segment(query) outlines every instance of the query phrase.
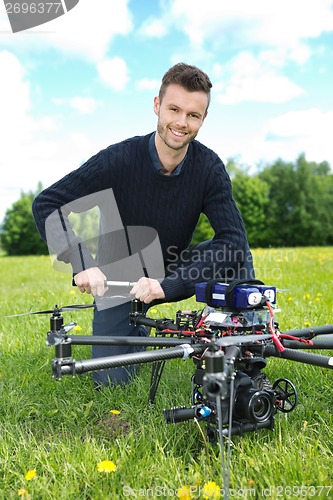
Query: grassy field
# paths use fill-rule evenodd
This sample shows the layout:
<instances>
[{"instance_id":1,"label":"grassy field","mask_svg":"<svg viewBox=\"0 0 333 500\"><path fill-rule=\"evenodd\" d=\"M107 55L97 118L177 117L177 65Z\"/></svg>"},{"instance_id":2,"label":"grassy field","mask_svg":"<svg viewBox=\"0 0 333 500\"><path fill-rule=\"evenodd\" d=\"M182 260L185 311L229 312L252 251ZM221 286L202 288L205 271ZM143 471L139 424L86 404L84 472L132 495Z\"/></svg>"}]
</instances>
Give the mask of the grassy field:
<instances>
[{"instance_id":1,"label":"grassy field","mask_svg":"<svg viewBox=\"0 0 333 500\"><path fill-rule=\"evenodd\" d=\"M220 449L205 440L205 426L191 421L173 426L164 424L163 409L179 405L190 406L190 378L194 370L192 361L173 360L167 363L153 408L147 404L151 366L140 367L139 377L129 386L95 391L90 374L55 381L51 376L51 362L55 351L46 345L45 340L49 325L49 315L28 316L8 319L6 315L89 301L89 297L82 295L71 287L69 276L52 270L48 257L13 258L1 257L0 262L1 275L0 378L0 498L5 500L17 498L31 499L96 500L123 498L219 498L218 491L222 486ZM292 414L276 414L274 431L264 430L233 438L231 447L230 498L333 498L333 371L270 357L266 370L271 381L284 376L293 381L299 391L299 405ZM278 294L278 304L281 310L277 317L281 330L333 323L333 248L307 248L299 249L255 250L254 255L258 278L285 291ZM152 316L173 318L179 308L199 309L203 306L191 300L178 304L167 304L154 309ZM74 321L81 327L80 334L91 334L91 309L66 313L65 322ZM90 358L90 346L74 346L73 355L76 360Z\"/></svg>"}]
</instances>

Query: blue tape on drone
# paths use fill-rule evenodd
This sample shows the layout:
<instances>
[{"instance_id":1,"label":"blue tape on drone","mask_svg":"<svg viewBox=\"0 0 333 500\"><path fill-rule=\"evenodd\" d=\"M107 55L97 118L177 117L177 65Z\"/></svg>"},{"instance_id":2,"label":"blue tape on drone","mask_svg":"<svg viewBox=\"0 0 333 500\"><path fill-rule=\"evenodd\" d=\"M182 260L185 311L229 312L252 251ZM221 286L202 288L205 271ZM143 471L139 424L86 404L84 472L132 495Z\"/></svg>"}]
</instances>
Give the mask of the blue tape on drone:
<instances>
[{"instance_id":1,"label":"blue tape on drone","mask_svg":"<svg viewBox=\"0 0 333 500\"><path fill-rule=\"evenodd\" d=\"M232 307L238 309L247 309L257 307L261 304L265 298L272 304L276 304L276 287L264 285L242 284L234 288L232 296ZM226 307L227 305L226 295L229 285L225 283L217 283L212 286L211 305L218 307ZM205 291L207 283L204 282L196 284L196 298L197 302L206 302L206 298Z\"/></svg>"}]
</instances>

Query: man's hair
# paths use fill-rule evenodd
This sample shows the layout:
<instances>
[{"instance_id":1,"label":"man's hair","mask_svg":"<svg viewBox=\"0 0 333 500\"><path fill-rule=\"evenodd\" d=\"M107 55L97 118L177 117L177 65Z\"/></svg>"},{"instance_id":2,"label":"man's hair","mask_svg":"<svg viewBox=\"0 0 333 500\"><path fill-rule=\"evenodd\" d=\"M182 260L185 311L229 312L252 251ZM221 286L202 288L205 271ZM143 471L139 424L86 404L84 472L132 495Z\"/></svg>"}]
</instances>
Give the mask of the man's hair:
<instances>
[{"instance_id":1,"label":"man's hair","mask_svg":"<svg viewBox=\"0 0 333 500\"><path fill-rule=\"evenodd\" d=\"M162 100L167 88L171 84L176 84L180 85L189 92L201 91L206 93L208 97L208 106L210 101L210 89L212 88L212 84L207 74L195 66L184 63L177 63L166 72L163 77L159 93L159 99Z\"/></svg>"}]
</instances>

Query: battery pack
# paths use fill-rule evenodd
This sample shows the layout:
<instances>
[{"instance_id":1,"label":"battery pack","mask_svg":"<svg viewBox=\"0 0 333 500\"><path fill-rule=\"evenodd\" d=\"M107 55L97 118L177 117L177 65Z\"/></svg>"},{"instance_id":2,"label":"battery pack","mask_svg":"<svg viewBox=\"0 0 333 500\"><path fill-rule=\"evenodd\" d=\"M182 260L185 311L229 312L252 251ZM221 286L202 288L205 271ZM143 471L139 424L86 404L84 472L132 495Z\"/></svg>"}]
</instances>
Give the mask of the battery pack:
<instances>
[{"instance_id":1,"label":"battery pack","mask_svg":"<svg viewBox=\"0 0 333 500\"><path fill-rule=\"evenodd\" d=\"M257 307L263 304L266 298L271 304L276 304L276 287L257 284L241 284L234 287L231 299L233 304L228 303L227 300L226 295L228 291L229 284L225 283L216 283L212 286L212 290L210 300L210 305L217 307L224 307L231 306L236 309L249 309ZM196 298L197 302L202 302L206 303L206 290L207 282L196 284Z\"/></svg>"}]
</instances>

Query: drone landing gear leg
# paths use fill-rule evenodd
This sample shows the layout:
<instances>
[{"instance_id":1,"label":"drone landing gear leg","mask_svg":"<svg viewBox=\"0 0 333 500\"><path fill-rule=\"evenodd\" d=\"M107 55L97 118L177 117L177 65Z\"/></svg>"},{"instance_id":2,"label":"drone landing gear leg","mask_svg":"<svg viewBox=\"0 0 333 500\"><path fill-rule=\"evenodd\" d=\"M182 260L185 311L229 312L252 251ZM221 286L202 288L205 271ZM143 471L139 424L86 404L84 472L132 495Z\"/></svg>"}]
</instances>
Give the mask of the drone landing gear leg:
<instances>
[{"instance_id":1,"label":"drone landing gear leg","mask_svg":"<svg viewBox=\"0 0 333 500\"><path fill-rule=\"evenodd\" d=\"M159 360L161 361L156 361L152 363L151 381L150 384L149 396L148 403L153 404L154 404L156 395L160 381L165 365L165 360ZM147 327L148 333L148 337L152 328Z\"/></svg>"},{"instance_id":2,"label":"drone landing gear leg","mask_svg":"<svg viewBox=\"0 0 333 500\"><path fill-rule=\"evenodd\" d=\"M159 384L164 368L165 364L165 360L161 361L157 361L153 363L151 377L151 381L149 395L149 403L153 404L155 400L156 395Z\"/></svg>"}]
</instances>

